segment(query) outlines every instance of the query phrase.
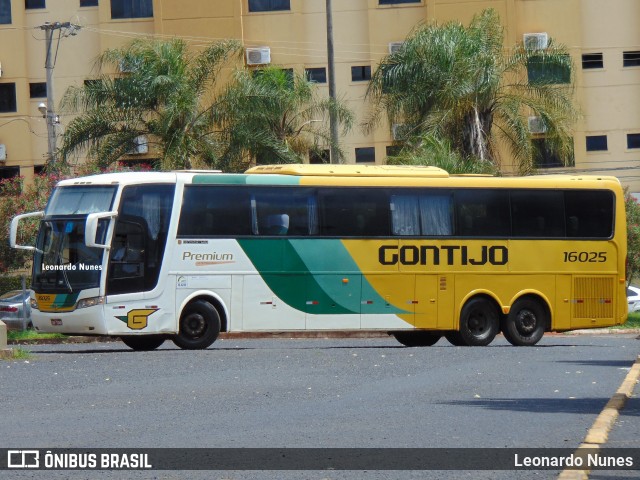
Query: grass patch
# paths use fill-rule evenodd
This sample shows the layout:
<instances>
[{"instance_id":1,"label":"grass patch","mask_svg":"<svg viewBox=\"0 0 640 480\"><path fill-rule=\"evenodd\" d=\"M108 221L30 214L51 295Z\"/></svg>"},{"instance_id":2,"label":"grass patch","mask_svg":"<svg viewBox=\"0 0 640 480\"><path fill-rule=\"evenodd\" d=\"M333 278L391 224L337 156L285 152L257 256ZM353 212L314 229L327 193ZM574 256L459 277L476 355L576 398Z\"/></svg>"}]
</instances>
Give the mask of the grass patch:
<instances>
[{"instance_id":1,"label":"grass patch","mask_svg":"<svg viewBox=\"0 0 640 480\"><path fill-rule=\"evenodd\" d=\"M622 325L613 327L611 328L618 329L640 329L640 312L629 313L628 317L627 322Z\"/></svg>"},{"instance_id":2,"label":"grass patch","mask_svg":"<svg viewBox=\"0 0 640 480\"><path fill-rule=\"evenodd\" d=\"M62 339L66 338L66 335L57 333L39 333L35 330L11 330L7 332L7 340L10 341L36 340L45 339Z\"/></svg>"},{"instance_id":3,"label":"grass patch","mask_svg":"<svg viewBox=\"0 0 640 480\"><path fill-rule=\"evenodd\" d=\"M8 361L17 360L28 360L32 358L31 352L22 348L13 348L8 352L2 352L2 355L0 355L0 360L10 360Z\"/></svg>"}]
</instances>

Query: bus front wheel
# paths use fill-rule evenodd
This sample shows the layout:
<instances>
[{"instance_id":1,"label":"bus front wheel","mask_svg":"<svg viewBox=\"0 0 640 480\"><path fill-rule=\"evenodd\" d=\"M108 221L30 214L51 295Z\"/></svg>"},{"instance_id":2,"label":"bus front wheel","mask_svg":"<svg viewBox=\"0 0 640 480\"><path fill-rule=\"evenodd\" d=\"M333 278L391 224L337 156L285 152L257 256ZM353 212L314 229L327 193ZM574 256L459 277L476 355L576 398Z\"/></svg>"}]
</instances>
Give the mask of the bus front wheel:
<instances>
[{"instance_id":1,"label":"bus front wheel","mask_svg":"<svg viewBox=\"0 0 640 480\"><path fill-rule=\"evenodd\" d=\"M495 305L491 300L481 297L477 297L472 299L465 304L461 312L460 319L460 328L458 333L461 340L468 346L484 346L488 345L492 342L499 331L500 327L500 315Z\"/></svg>"},{"instance_id":2,"label":"bus front wheel","mask_svg":"<svg viewBox=\"0 0 640 480\"><path fill-rule=\"evenodd\" d=\"M437 333L426 331L398 331L396 332L391 332L397 341L403 345L409 347L416 347L431 346L438 342L442 335Z\"/></svg>"},{"instance_id":3,"label":"bus front wheel","mask_svg":"<svg viewBox=\"0 0 640 480\"><path fill-rule=\"evenodd\" d=\"M204 349L210 346L217 338L220 332L221 326L220 317L216 308L210 303L204 300L196 300L187 305L184 309L180 318L179 333L171 339L179 348L192 350L199 349Z\"/></svg>"},{"instance_id":4,"label":"bus front wheel","mask_svg":"<svg viewBox=\"0 0 640 480\"><path fill-rule=\"evenodd\" d=\"M517 300L510 310L509 314L503 321L501 330L508 342L515 346L532 346L538 343L541 339L545 331L548 320L548 316L544 307L537 300L525 297Z\"/></svg>"},{"instance_id":5,"label":"bus front wheel","mask_svg":"<svg viewBox=\"0 0 640 480\"><path fill-rule=\"evenodd\" d=\"M126 346L136 351L149 351L154 350L161 346L164 342L166 338L164 335L131 335L127 336L121 336L120 338Z\"/></svg>"}]
</instances>

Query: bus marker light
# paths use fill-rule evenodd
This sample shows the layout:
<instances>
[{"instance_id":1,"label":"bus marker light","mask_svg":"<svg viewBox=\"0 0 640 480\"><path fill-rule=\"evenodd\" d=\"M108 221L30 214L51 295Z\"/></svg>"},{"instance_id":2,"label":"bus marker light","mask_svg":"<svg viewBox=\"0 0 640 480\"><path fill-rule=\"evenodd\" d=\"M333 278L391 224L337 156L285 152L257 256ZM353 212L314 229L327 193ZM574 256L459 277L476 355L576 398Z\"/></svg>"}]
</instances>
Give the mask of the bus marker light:
<instances>
[{"instance_id":1,"label":"bus marker light","mask_svg":"<svg viewBox=\"0 0 640 480\"><path fill-rule=\"evenodd\" d=\"M317 301L307 301L306 304L309 305L317 305L320 303Z\"/></svg>"},{"instance_id":2,"label":"bus marker light","mask_svg":"<svg viewBox=\"0 0 640 480\"><path fill-rule=\"evenodd\" d=\"M349 283L349 279L348 278L344 278L343 280L342 278L342 283L345 284Z\"/></svg>"}]
</instances>

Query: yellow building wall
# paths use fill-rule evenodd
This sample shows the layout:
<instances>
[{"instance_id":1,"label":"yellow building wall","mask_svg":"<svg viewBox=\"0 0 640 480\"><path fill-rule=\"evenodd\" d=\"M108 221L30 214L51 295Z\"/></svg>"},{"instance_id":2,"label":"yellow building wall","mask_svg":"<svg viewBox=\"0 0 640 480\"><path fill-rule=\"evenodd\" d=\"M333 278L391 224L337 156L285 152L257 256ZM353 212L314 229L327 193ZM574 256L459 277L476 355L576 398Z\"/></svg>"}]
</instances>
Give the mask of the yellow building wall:
<instances>
[{"instance_id":1,"label":"yellow building wall","mask_svg":"<svg viewBox=\"0 0 640 480\"><path fill-rule=\"evenodd\" d=\"M622 67L622 52L640 50L640 30L636 26L640 13L640 3L636 0L617 0L613 9L610 0L424 0L417 3L379 5L378 0L333 0L334 42L338 94L355 112L358 125L341 141L349 163L355 162L355 147L375 147L377 163L383 163L391 140L391 127L383 120L372 132L365 132L358 126L368 118L370 106L365 98L368 82L351 81L351 66L370 65L373 71L382 57L388 54L390 42L402 41L415 26L422 22L458 20L466 24L483 8L493 8L500 14L505 30L505 47L520 42L524 33L546 32L554 39L568 46L575 64L576 99L583 116L575 128L575 167L569 171L615 174L633 191L640 192L640 176L634 172L640 165L640 149L627 149L627 134L640 132L640 67ZM291 0L291 10L279 12L249 12L248 0L153 0L154 17L146 19L111 20L110 0L100 0L99 7L80 8L78 0L47 0L47 9L24 11L24 0L12 0L12 25L0 25L0 60L3 72L0 82L16 82L18 112L0 114L0 142L7 145L7 166L20 165L22 174L29 178L34 166L44 163L47 149L46 126L36 107L45 99L29 99L29 82L44 82L44 32L35 28L46 21L70 21L84 26L78 36L61 39L55 72L55 97L58 102L69 85L78 84L95 74L94 62L99 53L143 36L154 35L163 38L178 36L198 46L223 38L237 38L246 46L270 46L272 63L302 73L304 68L327 67L325 2L321 0ZM586 152L585 135L607 135L608 149L603 152ZM604 69L583 70L581 64L582 53L603 53ZM328 84L320 84L319 95L328 95ZM70 119L61 116L61 132ZM503 168L512 163L503 155Z\"/></svg>"}]
</instances>

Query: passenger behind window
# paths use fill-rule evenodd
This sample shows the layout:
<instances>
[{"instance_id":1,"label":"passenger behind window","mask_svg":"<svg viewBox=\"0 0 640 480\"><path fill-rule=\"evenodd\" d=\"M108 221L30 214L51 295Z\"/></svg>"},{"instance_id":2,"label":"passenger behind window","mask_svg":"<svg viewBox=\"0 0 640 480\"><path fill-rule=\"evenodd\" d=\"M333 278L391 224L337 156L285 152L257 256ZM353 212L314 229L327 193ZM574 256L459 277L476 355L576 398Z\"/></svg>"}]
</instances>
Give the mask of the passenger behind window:
<instances>
[{"instance_id":1,"label":"passenger behind window","mask_svg":"<svg viewBox=\"0 0 640 480\"><path fill-rule=\"evenodd\" d=\"M289 215L285 214L274 214L267 217L266 232L264 232L268 235L287 235L289 228Z\"/></svg>"}]
</instances>

